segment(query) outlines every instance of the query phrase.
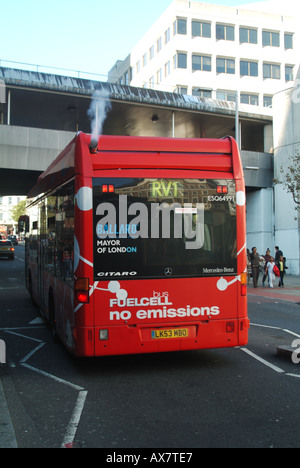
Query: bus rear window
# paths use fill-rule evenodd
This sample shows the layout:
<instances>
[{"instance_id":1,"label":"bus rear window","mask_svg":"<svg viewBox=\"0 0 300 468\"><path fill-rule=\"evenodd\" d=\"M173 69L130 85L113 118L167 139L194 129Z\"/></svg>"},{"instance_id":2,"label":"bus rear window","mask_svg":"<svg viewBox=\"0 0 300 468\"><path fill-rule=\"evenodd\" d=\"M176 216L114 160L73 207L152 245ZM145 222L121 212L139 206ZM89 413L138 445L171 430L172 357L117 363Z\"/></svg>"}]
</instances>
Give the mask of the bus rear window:
<instances>
[{"instance_id":1,"label":"bus rear window","mask_svg":"<svg viewBox=\"0 0 300 468\"><path fill-rule=\"evenodd\" d=\"M216 276L237 275L236 219L235 184L234 180L164 179L97 179L93 179L94 251L94 280L108 280L119 277L123 279L144 279Z\"/></svg>"}]
</instances>

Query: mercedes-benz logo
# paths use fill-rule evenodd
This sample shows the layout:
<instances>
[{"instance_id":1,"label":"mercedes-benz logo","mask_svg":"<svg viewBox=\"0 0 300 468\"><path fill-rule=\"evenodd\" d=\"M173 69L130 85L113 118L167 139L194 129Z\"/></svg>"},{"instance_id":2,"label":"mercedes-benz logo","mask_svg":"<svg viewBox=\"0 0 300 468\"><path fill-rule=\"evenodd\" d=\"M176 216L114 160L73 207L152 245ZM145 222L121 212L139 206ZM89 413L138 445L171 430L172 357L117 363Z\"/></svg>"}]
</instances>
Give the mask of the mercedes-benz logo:
<instances>
[{"instance_id":1,"label":"mercedes-benz logo","mask_svg":"<svg viewBox=\"0 0 300 468\"><path fill-rule=\"evenodd\" d=\"M165 276L170 277L173 275L173 271L172 268L168 267L166 267L164 273L165 271Z\"/></svg>"}]
</instances>

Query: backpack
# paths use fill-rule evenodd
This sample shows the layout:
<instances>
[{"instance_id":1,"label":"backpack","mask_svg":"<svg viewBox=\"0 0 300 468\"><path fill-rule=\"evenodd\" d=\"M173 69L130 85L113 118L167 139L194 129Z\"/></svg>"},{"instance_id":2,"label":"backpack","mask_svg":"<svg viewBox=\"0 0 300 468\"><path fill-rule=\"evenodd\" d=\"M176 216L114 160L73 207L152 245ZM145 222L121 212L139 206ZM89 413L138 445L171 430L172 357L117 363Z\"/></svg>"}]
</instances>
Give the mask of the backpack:
<instances>
[{"instance_id":1,"label":"backpack","mask_svg":"<svg viewBox=\"0 0 300 468\"><path fill-rule=\"evenodd\" d=\"M277 266L276 264L273 269L273 271L276 277L279 277L280 275L280 271L278 267Z\"/></svg>"}]
</instances>

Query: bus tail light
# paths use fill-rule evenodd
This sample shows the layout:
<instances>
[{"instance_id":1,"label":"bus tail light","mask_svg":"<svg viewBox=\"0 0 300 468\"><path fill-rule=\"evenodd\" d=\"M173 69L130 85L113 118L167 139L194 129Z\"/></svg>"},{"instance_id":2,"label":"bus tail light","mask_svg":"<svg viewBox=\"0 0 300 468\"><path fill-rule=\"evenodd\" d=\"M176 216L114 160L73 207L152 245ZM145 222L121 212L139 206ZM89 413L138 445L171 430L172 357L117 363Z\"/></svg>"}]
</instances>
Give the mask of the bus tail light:
<instances>
[{"instance_id":1,"label":"bus tail light","mask_svg":"<svg viewBox=\"0 0 300 468\"><path fill-rule=\"evenodd\" d=\"M102 193L114 193L115 191L115 186L113 185L102 185Z\"/></svg>"},{"instance_id":2,"label":"bus tail light","mask_svg":"<svg viewBox=\"0 0 300 468\"><path fill-rule=\"evenodd\" d=\"M245 272L241 274L241 294L242 296L246 296L247 294L247 272Z\"/></svg>"},{"instance_id":3,"label":"bus tail light","mask_svg":"<svg viewBox=\"0 0 300 468\"><path fill-rule=\"evenodd\" d=\"M226 322L226 333L233 333L235 329L235 322L233 321L228 321L230 322Z\"/></svg>"},{"instance_id":4,"label":"bus tail light","mask_svg":"<svg viewBox=\"0 0 300 468\"><path fill-rule=\"evenodd\" d=\"M218 187L217 185L217 193L220 194L228 194L228 188L227 186L223 186L219 185Z\"/></svg>"},{"instance_id":5,"label":"bus tail light","mask_svg":"<svg viewBox=\"0 0 300 468\"><path fill-rule=\"evenodd\" d=\"M89 303L89 282L88 278L78 278L75 282L75 295L78 302L83 303Z\"/></svg>"}]
</instances>

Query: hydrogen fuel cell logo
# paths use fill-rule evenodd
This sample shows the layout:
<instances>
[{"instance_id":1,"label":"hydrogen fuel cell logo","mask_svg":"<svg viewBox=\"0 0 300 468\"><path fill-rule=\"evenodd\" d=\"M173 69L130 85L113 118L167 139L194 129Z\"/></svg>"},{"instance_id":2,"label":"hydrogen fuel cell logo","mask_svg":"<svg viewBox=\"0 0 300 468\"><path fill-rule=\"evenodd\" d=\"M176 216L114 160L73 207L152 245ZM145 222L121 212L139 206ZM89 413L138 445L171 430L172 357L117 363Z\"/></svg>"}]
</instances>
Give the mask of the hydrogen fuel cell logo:
<instances>
[{"instance_id":1,"label":"hydrogen fuel cell logo","mask_svg":"<svg viewBox=\"0 0 300 468\"><path fill-rule=\"evenodd\" d=\"M0 340L0 364L6 364L6 345L4 340Z\"/></svg>"}]
</instances>

